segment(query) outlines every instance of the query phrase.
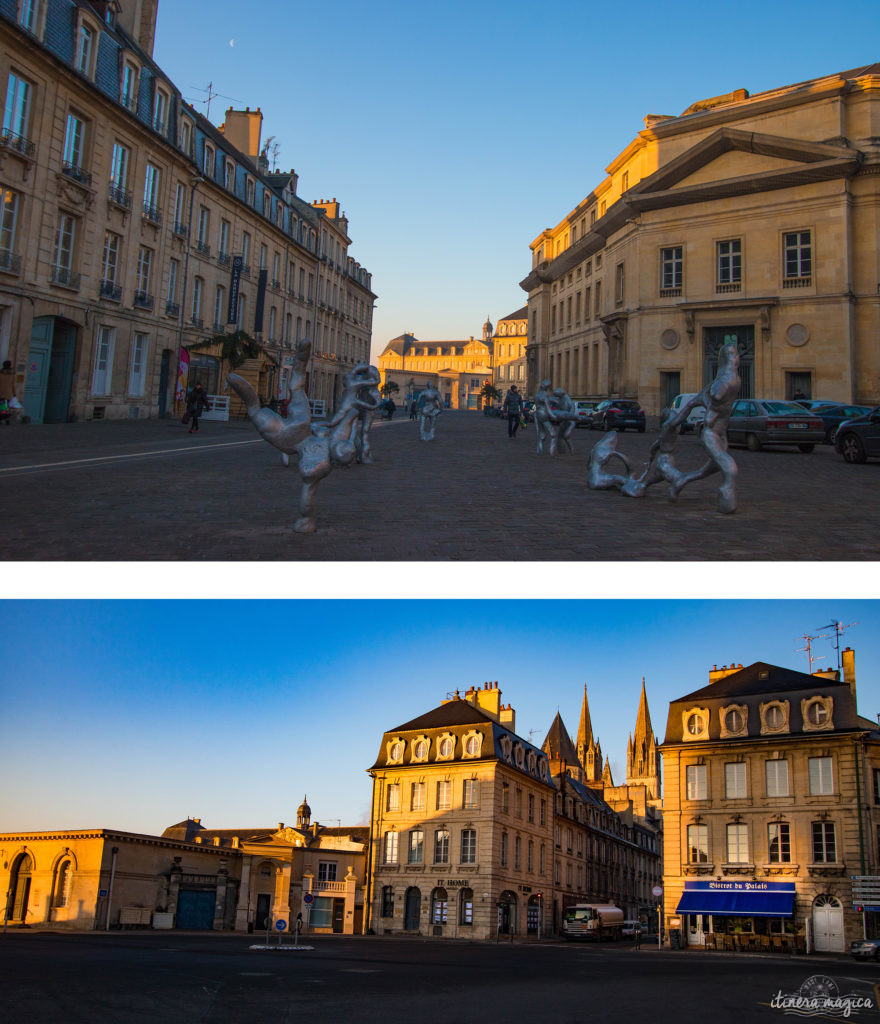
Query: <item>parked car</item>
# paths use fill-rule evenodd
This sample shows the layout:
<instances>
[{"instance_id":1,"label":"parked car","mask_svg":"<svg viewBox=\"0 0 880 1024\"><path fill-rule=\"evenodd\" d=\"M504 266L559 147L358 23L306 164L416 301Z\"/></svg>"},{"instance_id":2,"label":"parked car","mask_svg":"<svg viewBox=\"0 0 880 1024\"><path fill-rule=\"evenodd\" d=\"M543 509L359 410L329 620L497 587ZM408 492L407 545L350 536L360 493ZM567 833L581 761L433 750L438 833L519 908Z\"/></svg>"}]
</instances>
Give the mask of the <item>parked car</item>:
<instances>
[{"instance_id":1,"label":"parked car","mask_svg":"<svg viewBox=\"0 0 880 1024\"><path fill-rule=\"evenodd\" d=\"M624 919L621 934L625 937L633 937L635 928L636 925L641 923L636 919Z\"/></svg>"},{"instance_id":2,"label":"parked car","mask_svg":"<svg viewBox=\"0 0 880 1024\"><path fill-rule=\"evenodd\" d=\"M637 401L624 399L611 399L600 402L591 420L591 428L597 427L605 431L613 429L623 431L628 427L636 429L640 432L644 432L646 427L645 414Z\"/></svg>"},{"instance_id":3,"label":"parked car","mask_svg":"<svg viewBox=\"0 0 880 1024\"><path fill-rule=\"evenodd\" d=\"M843 457L845 461L852 463L863 463L869 458L880 457L880 405L857 419L845 421L838 428L834 443L836 449Z\"/></svg>"},{"instance_id":4,"label":"parked car","mask_svg":"<svg viewBox=\"0 0 880 1024\"><path fill-rule=\"evenodd\" d=\"M852 941L850 945L850 955L857 959L869 959L880 960L880 938L862 939Z\"/></svg>"},{"instance_id":5,"label":"parked car","mask_svg":"<svg viewBox=\"0 0 880 1024\"><path fill-rule=\"evenodd\" d=\"M872 411L870 407L854 405L836 404L821 404L811 410L812 414L820 417L825 427L826 435L825 439L827 443L833 444L840 424L848 420L862 417Z\"/></svg>"},{"instance_id":6,"label":"parked car","mask_svg":"<svg viewBox=\"0 0 880 1024\"><path fill-rule=\"evenodd\" d=\"M597 408L597 402L582 400L576 400L574 404L577 416L575 427L583 427L590 428L592 424L592 420Z\"/></svg>"},{"instance_id":7,"label":"parked car","mask_svg":"<svg viewBox=\"0 0 880 1024\"><path fill-rule=\"evenodd\" d=\"M808 399L792 399L793 403L801 406L809 411L813 411L823 406L841 404L832 400Z\"/></svg>"},{"instance_id":8,"label":"parked car","mask_svg":"<svg viewBox=\"0 0 880 1024\"><path fill-rule=\"evenodd\" d=\"M702 405L692 409L684 423L680 427L680 433L686 433L690 431L695 431L699 432L702 428L705 420L706 410ZM675 396L668 408L663 410L660 419L665 420L669 414L675 413L692 398L696 397L696 393L686 393Z\"/></svg>"},{"instance_id":9,"label":"parked car","mask_svg":"<svg viewBox=\"0 0 880 1024\"><path fill-rule=\"evenodd\" d=\"M745 444L750 451L758 451L765 445L796 445L801 452L808 453L813 451L815 444L823 442L825 438L825 427L820 418L792 402L766 399L740 399L734 402L727 430L728 441L732 444Z\"/></svg>"}]
</instances>

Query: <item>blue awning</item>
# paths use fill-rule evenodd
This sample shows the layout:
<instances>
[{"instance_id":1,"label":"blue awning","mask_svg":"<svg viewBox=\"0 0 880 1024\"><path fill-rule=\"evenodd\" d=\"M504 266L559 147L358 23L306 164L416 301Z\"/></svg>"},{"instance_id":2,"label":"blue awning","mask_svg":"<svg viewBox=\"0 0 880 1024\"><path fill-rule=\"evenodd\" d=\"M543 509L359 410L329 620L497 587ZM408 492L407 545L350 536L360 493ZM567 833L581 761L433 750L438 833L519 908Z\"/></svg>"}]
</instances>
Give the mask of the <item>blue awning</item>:
<instances>
[{"instance_id":1,"label":"blue awning","mask_svg":"<svg viewBox=\"0 0 880 1024\"><path fill-rule=\"evenodd\" d=\"M676 913L705 913L719 915L789 917L793 912L794 891L713 891L692 889L684 892L676 909Z\"/></svg>"}]
</instances>

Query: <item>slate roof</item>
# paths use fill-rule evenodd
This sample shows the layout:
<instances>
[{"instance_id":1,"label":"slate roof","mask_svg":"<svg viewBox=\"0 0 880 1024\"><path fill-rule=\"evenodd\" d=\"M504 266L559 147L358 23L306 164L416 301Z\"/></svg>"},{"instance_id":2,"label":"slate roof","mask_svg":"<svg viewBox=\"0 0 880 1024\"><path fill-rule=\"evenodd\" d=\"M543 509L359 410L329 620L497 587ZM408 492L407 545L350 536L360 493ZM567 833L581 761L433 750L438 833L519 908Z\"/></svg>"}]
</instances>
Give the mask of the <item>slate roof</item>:
<instances>
[{"instance_id":1,"label":"slate roof","mask_svg":"<svg viewBox=\"0 0 880 1024\"><path fill-rule=\"evenodd\" d=\"M498 323L515 320L523 320L527 319L527 306L524 306L512 313L499 319Z\"/></svg>"},{"instance_id":2,"label":"slate roof","mask_svg":"<svg viewBox=\"0 0 880 1024\"><path fill-rule=\"evenodd\" d=\"M559 712L557 712L542 746L542 748L551 759L561 759L570 764L579 765L577 753L569 734L562 720Z\"/></svg>"},{"instance_id":3,"label":"slate roof","mask_svg":"<svg viewBox=\"0 0 880 1024\"><path fill-rule=\"evenodd\" d=\"M849 688L848 683L796 671L762 662L756 662L698 690L677 699L678 702L696 699L753 695L771 692L824 689L839 686Z\"/></svg>"},{"instance_id":4,"label":"slate roof","mask_svg":"<svg viewBox=\"0 0 880 1024\"><path fill-rule=\"evenodd\" d=\"M399 732L464 725L489 723L495 725L495 720L467 700L452 700L420 716L389 731L394 733Z\"/></svg>"}]
</instances>

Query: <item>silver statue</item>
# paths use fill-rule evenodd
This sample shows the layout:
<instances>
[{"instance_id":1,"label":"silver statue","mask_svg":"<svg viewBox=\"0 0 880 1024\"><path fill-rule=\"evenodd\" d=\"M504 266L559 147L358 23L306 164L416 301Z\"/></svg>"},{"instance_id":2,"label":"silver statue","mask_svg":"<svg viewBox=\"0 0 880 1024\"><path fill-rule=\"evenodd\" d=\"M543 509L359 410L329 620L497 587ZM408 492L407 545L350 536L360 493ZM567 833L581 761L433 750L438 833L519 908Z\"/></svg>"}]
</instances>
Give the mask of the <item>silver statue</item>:
<instances>
[{"instance_id":1,"label":"silver statue","mask_svg":"<svg viewBox=\"0 0 880 1024\"><path fill-rule=\"evenodd\" d=\"M422 441L430 441L434 439L434 434L437 417L443 412L443 405L441 395L432 382L421 395L419 399L420 429L420 436Z\"/></svg>"},{"instance_id":2,"label":"silver statue","mask_svg":"<svg viewBox=\"0 0 880 1024\"><path fill-rule=\"evenodd\" d=\"M378 371L366 364L359 364L344 379L344 387L338 410L327 424L312 424L308 399L304 391L305 373L311 350L311 341L304 340L297 343L295 361L289 385L288 413L283 417L260 404L256 393L249 383L237 374L230 374L227 379L229 384L245 403L249 417L263 438L282 452L286 465L292 455L297 456L297 466L302 482L299 506L300 514L294 525L294 531L311 534L316 529L315 492L318 484L335 466L349 466L358 455L357 422L363 413L370 414L380 405L376 386ZM364 452L364 432L360 432L360 452Z\"/></svg>"},{"instance_id":3,"label":"silver statue","mask_svg":"<svg viewBox=\"0 0 880 1024\"><path fill-rule=\"evenodd\" d=\"M544 448L544 441L550 439L549 455L554 455L558 452L573 454L573 447L570 440L576 421L576 411L573 401L563 387L550 391L551 381L545 378L536 394L534 414L536 429L537 453L542 455Z\"/></svg>"},{"instance_id":4,"label":"silver statue","mask_svg":"<svg viewBox=\"0 0 880 1024\"><path fill-rule=\"evenodd\" d=\"M378 387L381 381L381 375L376 368L365 363L359 363L343 379L343 389L355 388L361 401L368 400L377 408L381 402L381 396ZM362 407L353 425L351 438L356 448L356 462L369 465L373 461L369 439L369 434L373 419L373 405Z\"/></svg>"},{"instance_id":5,"label":"silver statue","mask_svg":"<svg viewBox=\"0 0 880 1024\"><path fill-rule=\"evenodd\" d=\"M726 433L733 402L740 392L739 353L735 343L727 343L719 351L718 372L713 382L671 414L662 422L659 439L652 444L648 459L640 475L634 476L626 456L616 451L617 431L612 431L591 450L588 465L588 484L591 489L617 489L633 497L642 497L651 485L665 480L669 485L669 498L674 501L688 484L716 473L722 473L722 482L718 492L718 511L724 513L736 512L736 488L737 466L729 453ZM706 407L706 416L700 439L710 459L698 469L684 474L676 467L674 453L681 426L693 409L700 406ZM616 456L626 468L626 475L612 474L605 471L606 464Z\"/></svg>"}]
</instances>

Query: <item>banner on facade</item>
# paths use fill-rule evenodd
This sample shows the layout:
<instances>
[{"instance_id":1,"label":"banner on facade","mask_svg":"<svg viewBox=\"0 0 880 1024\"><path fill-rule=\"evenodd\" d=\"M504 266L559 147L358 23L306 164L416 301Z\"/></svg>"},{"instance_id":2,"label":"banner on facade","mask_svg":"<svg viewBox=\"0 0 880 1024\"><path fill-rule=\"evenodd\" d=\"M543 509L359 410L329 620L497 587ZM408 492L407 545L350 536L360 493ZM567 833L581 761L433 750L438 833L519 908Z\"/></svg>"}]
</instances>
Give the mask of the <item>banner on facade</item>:
<instances>
[{"instance_id":1,"label":"banner on facade","mask_svg":"<svg viewBox=\"0 0 880 1024\"><path fill-rule=\"evenodd\" d=\"M254 327L254 333L258 334L262 332L266 289L267 287L267 278L268 274L267 269L261 269L259 273L257 298L256 303Z\"/></svg>"},{"instance_id":2,"label":"banner on facade","mask_svg":"<svg viewBox=\"0 0 880 1024\"><path fill-rule=\"evenodd\" d=\"M176 400L182 400L185 398L190 365L190 357L187 349L181 348L179 358L178 374L176 392Z\"/></svg>"},{"instance_id":3,"label":"banner on facade","mask_svg":"<svg viewBox=\"0 0 880 1024\"><path fill-rule=\"evenodd\" d=\"M239 293L240 281L243 265L243 256L235 256L232 260L232 267L230 281L230 288L229 301L227 315L227 324L233 324L237 323L238 317Z\"/></svg>"}]
</instances>

